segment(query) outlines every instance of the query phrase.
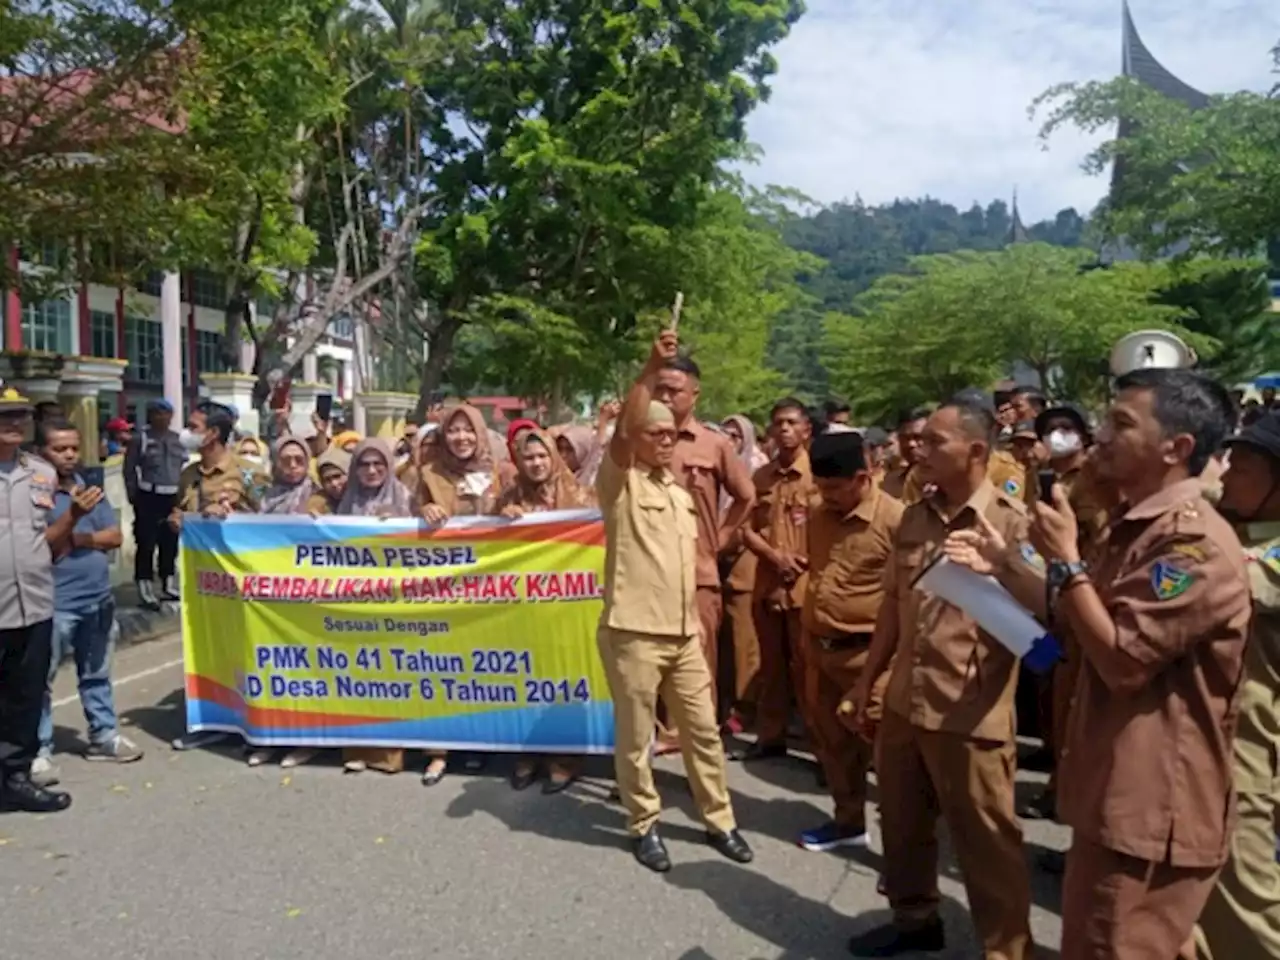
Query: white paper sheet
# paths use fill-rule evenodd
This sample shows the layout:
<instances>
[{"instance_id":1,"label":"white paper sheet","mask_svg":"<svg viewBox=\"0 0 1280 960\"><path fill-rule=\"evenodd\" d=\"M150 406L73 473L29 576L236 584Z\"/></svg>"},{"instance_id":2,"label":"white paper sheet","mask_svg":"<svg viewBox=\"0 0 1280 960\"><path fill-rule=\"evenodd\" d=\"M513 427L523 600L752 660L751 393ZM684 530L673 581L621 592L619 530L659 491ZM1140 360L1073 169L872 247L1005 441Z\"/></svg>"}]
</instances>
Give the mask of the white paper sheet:
<instances>
[{"instance_id":1,"label":"white paper sheet","mask_svg":"<svg viewBox=\"0 0 1280 960\"><path fill-rule=\"evenodd\" d=\"M933 594L961 609L985 631L1019 658L1024 657L1047 630L992 577L979 574L967 567L953 563L944 557L931 565L914 583L914 589Z\"/></svg>"}]
</instances>

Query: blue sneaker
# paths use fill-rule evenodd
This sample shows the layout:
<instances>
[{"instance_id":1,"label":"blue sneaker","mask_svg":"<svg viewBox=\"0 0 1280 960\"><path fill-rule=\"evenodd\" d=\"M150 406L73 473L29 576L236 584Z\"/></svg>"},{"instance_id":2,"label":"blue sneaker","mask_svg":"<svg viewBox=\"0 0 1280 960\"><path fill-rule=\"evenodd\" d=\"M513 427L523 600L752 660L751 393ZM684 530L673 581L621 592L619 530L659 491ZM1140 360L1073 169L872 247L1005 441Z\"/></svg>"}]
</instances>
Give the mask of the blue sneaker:
<instances>
[{"instance_id":1,"label":"blue sneaker","mask_svg":"<svg viewBox=\"0 0 1280 960\"><path fill-rule=\"evenodd\" d=\"M831 821L801 834L798 843L801 848L814 852L826 852L842 847L865 847L868 843L868 837L865 832L841 826Z\"/></svg>"}]
</instances>

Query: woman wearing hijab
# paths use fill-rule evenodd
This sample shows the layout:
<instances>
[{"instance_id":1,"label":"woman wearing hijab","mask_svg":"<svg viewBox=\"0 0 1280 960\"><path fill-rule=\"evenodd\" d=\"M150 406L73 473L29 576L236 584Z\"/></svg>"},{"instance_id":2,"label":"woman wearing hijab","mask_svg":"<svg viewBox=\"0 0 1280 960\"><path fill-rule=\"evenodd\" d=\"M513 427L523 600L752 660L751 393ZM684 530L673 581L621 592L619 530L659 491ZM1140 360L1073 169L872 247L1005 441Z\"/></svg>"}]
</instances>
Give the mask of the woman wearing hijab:
<instances>
[{"instance_id":1,"label":"woman wearing hijab","mask_svg":"<svg viewBox=\"0 0 1280 960\"><path fill-rule=\"evenodd\" d=\"M346 489L352 460L351 454L332 444L316 459L315 463L318 479L318 487L308 500L307 512L314 516L336 514Z\"/></svg>"},{"instance_id":2,"label":"woman wearing hijab","mask_svg":"<svg viewBox=\"0 0 1280 960\"><path fill-rule=\"evenodd\" d=\"M556 451L555 443L548 434L529 422L517 430L513 428L510 450L517 472L515 480L504 491L495 506L496 513L514 519L529 513L579 508L591 504L594 498L581 489ZM548 778L543 787L543 794L559 793L568 787L579 775L579 764L576 759L560 757L547 758L526 754L519 759L511 779L512 787L518 791L528 788L537 778L541 759L547 762Z\"/></svg>"},{"instance_id":3,"label":"woman wearing hijab","mask_svg":"<svg viewBox=\"0 0 1280 960\"><path fill-rule=\"evenodd\" d=\"M382 517L414 517L413 495L394 477L395 458L386 440L374 437L359 441L351 455L350 476L336 512L340 516ZM403 770L404 762L403 748L344 748L344 770L354 773L372 769L387 773L397 773Z\"/></svg>"},{"instance_id":4,"label":"woman wearing hijab","mask_svg":"<svg viewBox=\"0 0 1280 960\"><path fill-rule=\"evenodd\" d=\"M236 447L236 455L240 458L255 464L263 464L263 444L256 436L246 435L239 440Z\"/></svg>"},{"instance_id":5,"label":"woman wearing hijab","mask_svg":"<svg viewBox=\"0 0 1280 960\"><path fill-rule=\"evenodd\" d=\"M493 513L498 488L491 434L480 412L470 405L463 404L444 411L440 418L439 438L434 456L419 468L420 483L418 492L423 518L434 524L440 524L455 516L481 516ZM430 760L422 778L423 785L434 786L445 776L447 752L429 751ZM478 755L471 755L465 762L465 768L472 772L482 769L485 761Z\"/></svg>"},{"instance_id":6,"label":"woman wearing hijab","mask_svg":"<svg viewBox=\"0 0 1280 960\"><path fill-rule=\"evenodd\" d=\"M272 461L273 481L261 500L260 513L266 515L307 514L309 501L316 490L309 475L310 454L304 442L297 438L286 436L277 441L273 448ZM309 762L318 752L313 748L295 748L286 753L281 762L281 767L292 768ZM254 748L248 755L247 762L249 766L259 766L271 760L276 750L269 748Z\"/></svg>"},{"instance_id":7,"label":"woman wearing hijab","mask_svg":"<svg viewBox=\"0 0 1280 960\"><path fill-rule=\"evenodd\" d=\"M758 693L758 677L760 666L759 644L752 612L752 596L758 561L752 551L745 549L740 533L721 556L721 563L725 618L731 632L734 698L725 723L726 732L738 734L751 725ZM733 414L720 425L750 475L769 461L757 444L755 427L747 417ZM725 497L721 505L722 511L727 508L729 500Z\"/></svg>"}]
</instances>

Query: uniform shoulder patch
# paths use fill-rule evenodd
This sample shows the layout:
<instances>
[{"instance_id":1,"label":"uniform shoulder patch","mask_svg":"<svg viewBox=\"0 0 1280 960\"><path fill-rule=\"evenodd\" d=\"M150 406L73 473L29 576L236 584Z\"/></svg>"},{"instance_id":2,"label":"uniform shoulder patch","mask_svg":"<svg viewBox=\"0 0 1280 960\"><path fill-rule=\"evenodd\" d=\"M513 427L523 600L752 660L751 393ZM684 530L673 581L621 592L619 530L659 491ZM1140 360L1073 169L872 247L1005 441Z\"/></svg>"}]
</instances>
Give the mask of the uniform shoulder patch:
<instances>
[{"instance_id":1,"label":"uniform shoulder patch","mask_svg":"<svg viewBox=\"0 0 1280 960\"><path fill-rule=\"evenodd\" d=\"M1021 493L1022 486L1015 478L1008 478L1003 485L1003 492L1009 496L1016 497Z\"/></svg>"},{"instance_id":2,"label":"uniform shoulder patch","mask_svg":"<svg viewBox=\"0 0 1280 960\"><path fill-rule=\"evenodd\" d=\"M1023 543L1020 548L1020 553L1026 563L1035 569L1043 571L1046 567L1044 559L1034 548L1030 543Z\"/></svg>"},{"instance_id":3,"label":"uniform shoulder patch","mask_svg":"<svg viewBox=\"0 0 1280 960\"><path fill-rule=\"evenodd\" d=\"M1165 601L1173 599L1186 592L1195 580L1195 576L1190 572L1181 568L1170 561L1160 560L1153 565L1151 573L1151 584L1154 595L1158 600Z\"/></svg>"},{"instance_id":4,"label":"uniform shoulder patch","mask_svg":"<svg viewBox=\"0 0 1280 960\"><path fill-rule=\"evenodd\" d=\"M1280 542L1270 546L1261 557L1261 562L1270 569L1274 573L1280 574Z\"/></svg>"}]
</instances>

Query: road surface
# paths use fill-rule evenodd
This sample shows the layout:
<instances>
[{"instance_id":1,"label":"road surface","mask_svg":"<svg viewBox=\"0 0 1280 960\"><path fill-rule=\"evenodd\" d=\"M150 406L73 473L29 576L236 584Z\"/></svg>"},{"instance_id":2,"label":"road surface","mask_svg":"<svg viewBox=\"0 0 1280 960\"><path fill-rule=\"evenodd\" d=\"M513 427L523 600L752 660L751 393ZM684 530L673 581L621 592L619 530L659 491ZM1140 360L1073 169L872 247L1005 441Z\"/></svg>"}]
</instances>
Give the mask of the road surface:
<instances>
[{"instance_id":1,"label":"road surface","mask_svg":"<svg viewBox=\"0 0 1280 960\"><path fill-rule=\"evenodd\" d=\"M116 659L117 704L125 731L148 750L142 762L128 766L89 764L70 752L58 757L74 806L62 815L0 815L0 923L6 956L90 960L240 960L404 958L644 958L648 960L788 960L844 958L847 937L887 918L884 901L876 893L878 834L873 828L873 850L846 855L806 853L793 844L798 831L823 821L830 808L806 760L775 761L729 771L737 816L758 857L750 867L733 865L705 847L677 757L659 760L659 786L667 805L662 826L676 867L666 876L651 875L631 860L620 808L608 803L609 763L596 758L583 781L561 796L544 798L536 788L517 794L505 782L511 759L498 757L481 776L451 774L436 788L422 788L416 773L344 775L335 759L284 772L275 765L249 769L234 749L173 753L166 744L183 726L180 641L172 637L123 650ZM977 956L956 868L948 862L942 884L950 945L946 960ZM1036 872L1032 921L1042 957L1056 958L1060 932L1058 882ZM75 750L83 723L70 669L63 670L54 692L60 749ZM1027 855L1065 844L1066 832L1055 825L1028 824ZM1037 790L1041 776L1022 774L1020 790Z\"/></svg>"}]
</instances>

